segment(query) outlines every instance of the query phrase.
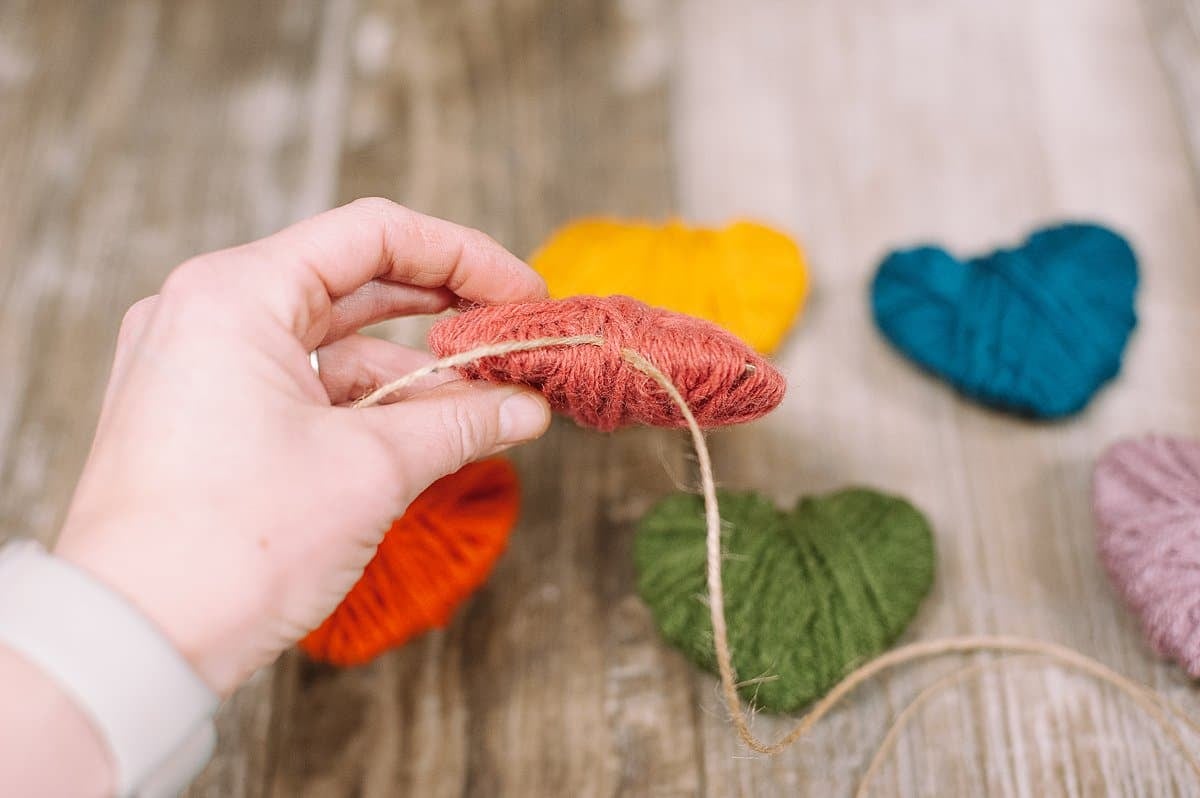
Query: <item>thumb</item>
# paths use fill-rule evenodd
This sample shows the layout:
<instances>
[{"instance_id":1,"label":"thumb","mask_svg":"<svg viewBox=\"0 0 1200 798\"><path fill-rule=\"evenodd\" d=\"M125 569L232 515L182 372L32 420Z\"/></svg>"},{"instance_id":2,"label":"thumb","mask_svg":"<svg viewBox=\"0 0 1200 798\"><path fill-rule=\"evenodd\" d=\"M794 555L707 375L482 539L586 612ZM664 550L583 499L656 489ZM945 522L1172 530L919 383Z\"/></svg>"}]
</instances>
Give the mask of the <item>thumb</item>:
<instances>
[{"instance_id":1,"label":"thumb","mask_svg":"<svg viewBox=\"0 0 1200 798\"><path fill-rule=\"evenodd\" d=\"M360 410L377 432L398 454L402 478L419 490L441 477L456 471L467 463L541 436L549 426L551 415L548 403L540 394L527 388L464 380L456 380L397 403Z\"/></svg>"}]
</instances>

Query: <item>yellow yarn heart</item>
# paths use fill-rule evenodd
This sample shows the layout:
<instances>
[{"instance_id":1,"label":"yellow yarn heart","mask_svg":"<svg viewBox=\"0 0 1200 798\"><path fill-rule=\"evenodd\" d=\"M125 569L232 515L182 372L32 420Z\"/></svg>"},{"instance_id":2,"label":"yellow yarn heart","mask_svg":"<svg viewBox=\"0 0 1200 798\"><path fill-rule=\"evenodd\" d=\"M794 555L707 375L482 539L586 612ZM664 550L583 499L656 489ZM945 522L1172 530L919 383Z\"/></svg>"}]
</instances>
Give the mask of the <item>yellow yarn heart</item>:
<instances>
[{"instance_id":1,"label":"yellow yarn heart","mask_svg":"<svg viewBox=\"0 0 1200 798\"><path fill-rule=\"evenodd\" d=\"M599 218L577 220L554 233L531 258L531 265L545 277L552 297L559 298L582 294L605 295L624 294L656 306L714 321L740 337L760 352L771 353L778 347L802 307L809 287L803 254L797 244L787 235L762 224L738 220L721 229L691 227L676 219L662 224Z\"/></svg>"}]
</instances>

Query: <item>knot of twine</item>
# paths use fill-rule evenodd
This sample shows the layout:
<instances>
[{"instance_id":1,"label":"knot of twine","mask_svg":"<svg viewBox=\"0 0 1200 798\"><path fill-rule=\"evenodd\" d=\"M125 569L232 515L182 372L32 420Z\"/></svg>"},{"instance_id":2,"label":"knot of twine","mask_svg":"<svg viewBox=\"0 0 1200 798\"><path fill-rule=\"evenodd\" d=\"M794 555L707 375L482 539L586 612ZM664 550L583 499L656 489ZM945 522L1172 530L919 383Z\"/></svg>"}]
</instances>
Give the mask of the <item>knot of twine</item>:
<instances>
[{"instance_id":1,"label":"knot of twine","mask_svg":"<svg viewBox=\"0 0 1200 798\"><path fill-rule=\"evenodd\" d=\"M1081 653L1067 647L1035 639L997 635L958 636L909 644L885 653L850 672L790 730L772 742L756 736L738 695L739 682L732 663L722 580L721 520L711 460L701 425L680 390L648 354L622 345L619 349L621 361L649 379L674 406L689 432L696 453L705 512L706 540L706 583L721 692L730 720L740 740L753 751L773 757L804 737L819 721L862 684L885 671L907 663L949 654L988 651L1041 657L1110 685L1127 696L1160 725L1164 734L1177 746L1190 768L1200 777L1200 762L1188 749L1171 723L1169 714L1200 735L1200 725L1159 695ZM610 348L614 345L603 335L569 335L504 341L473 348L438 360L386 384L357 402L354 407L370 407L426 376L446 369L477 365L488 360L531 351L552 351L563 357L571 348L587 346ZM918 696L898 719L884 744L889 745L894 734L915 708L929 699L932 693L950 685L956 679L944 679ZM861 783L859 794L864 794L867 781L879 767L875 760ZM978 670L978 666L963 671L967 674Z\"/></svg>"}]
</instances>

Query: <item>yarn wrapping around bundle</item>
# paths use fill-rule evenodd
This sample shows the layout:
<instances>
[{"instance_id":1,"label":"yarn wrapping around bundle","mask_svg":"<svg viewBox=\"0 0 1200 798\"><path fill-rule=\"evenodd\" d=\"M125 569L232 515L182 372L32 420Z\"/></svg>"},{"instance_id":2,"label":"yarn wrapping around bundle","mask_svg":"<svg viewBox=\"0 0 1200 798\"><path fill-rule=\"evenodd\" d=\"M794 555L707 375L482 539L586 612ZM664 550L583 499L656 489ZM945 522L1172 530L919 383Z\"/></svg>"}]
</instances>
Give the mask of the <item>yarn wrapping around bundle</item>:
<instances>
[{"instance_id":1,"label":"yarn wrapping around bundle","mask_svg":"<svg viewBox=\"0 0 1200 798\"><path fill-rule=\"evenodd\" d=\"M1137 321L1133 305L1138 278L1137 259L1128 242L1115 232L1094 224L1070 223L1038 230L1021 246L961 261L938 247L927 246L893 252L881 264L872 284L872 312L881 331L899 350L970 397L997 408L1036 417L1056 418L1080 411L1103 384L1118 374L1126 343Z\"/></svg>"},{"instance_id":2,"label":"yarn wrapping around bundle","mask_svg":"<svg viewBox=\"0 0 1200 798\"><path fill-rule=\"evenodd\" d=\"M1200 677L1200 441L1154 435L1119 442L1111 446L1098 461L1093 475L1093 503L1097 524L1099 554L1114 586L1140 620L1149 643L1158 653L1177 662L1193 677Z\"/></svg>"},{"instance_id":3,"label":"yarn wrapping around bundle","mask_svg":"<svg viewBox=\"0 0 1200 798\"><path fill-rule=\"evenodd\" d=\"M468 464L453 474L436 481L412 502L402 517L393 523L363 574L332 614L298 644L313 659L341 666L360 665L428 630L446 626L459 606L484 582L504 549L519 512L520 488L516 471L506 459L496 458Z\"/></svg>"},{"instance_id":4,"label":"yarn wrapping around bundle","mask_svg":"<svg viewBox=\"0 0 1200 798\"><path fill-rule=\"evenodd\" d=\"M906 501L866 489L847 489L830 495L800 499L794 509L784 512L758 493L718 492L724 531L726 614L737 621L730 626L730 644L743 698L762 709L777 712L795 711L822 696L858 664L886 649L906 629L931 586L936 564L932 533L925 517ZM690 494L675 494L661 502L641 520L634 548L638 592L651 609L664 637L704 669L716 672L710 611L705 602L705 522L701 498Z\"/></svg>"},{"instance_id":5,"label":"yarn wrapping around bundle","mask_svg":"<svg viewBox=\"0 0 1200 798\"><path fill-rule=\"evenodd\" d=\"M586 426L606 432L636 423L666 427L686 427L686 422L679 409L650 376L629 364L628 352L640 353L664 372L681 393L702 427L741 423L761 417L781 403L786 387L781 373L738 338L713 323L647 305L629 297L576 296L561 300L546 300L478 308L437 321L429 333L429 348L440 358L496 343L585 336L590 340L569 346L558 345L483 357L458 369L467 378L528 385L544 393L553 408Z\"/></svg>"},{"instance_id":6,"label":"yarn wrapping around bundle","mask_svg":"<svg viewBox=\"0 0 1200 798\"><path fill-rule=\"evenodd\" d=\"M656 223L617 219L595 218L575 220L555 232L530 258L531 265L545 277L551 297L561 299L576 295L627 295L654 306L708 320L732 332L763 354L770 354L779 347L803 307L809 287L803 251L791 237L761 223L739 220L719 229L690 226L678 220Z\"/></svg>"}]
</instances>

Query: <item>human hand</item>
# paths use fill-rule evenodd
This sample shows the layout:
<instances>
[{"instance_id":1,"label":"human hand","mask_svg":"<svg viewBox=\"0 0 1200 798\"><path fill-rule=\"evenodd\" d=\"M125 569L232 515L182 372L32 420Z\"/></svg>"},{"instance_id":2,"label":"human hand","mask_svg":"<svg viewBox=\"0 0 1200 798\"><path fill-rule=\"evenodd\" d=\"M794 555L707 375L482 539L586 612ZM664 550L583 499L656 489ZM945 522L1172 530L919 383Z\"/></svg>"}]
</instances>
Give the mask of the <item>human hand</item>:
<instances>
[{"instance_id":1,"label":"human hand","mask_svg":"<svg viewBox=\"0 0 1200 798\"><path fill-rule=\"evenodd\" d=\"M550 420L542 396L524 389L451 379L401 402L366 409L345 406L371 389L428 361L430 355L355 333L366 324L401 315L440 312L458 299L487 304L543 298L545 285L529 267L479 232L414 213L386 200L368 198L317 216L263 240L189 260L170 274L159 295L140 301L125 316L92 450L55 551L126 596L161 628L213 689L224 696L326 617L358 578L392 520L431 482L473 460L542 434ZM309 352L319 346L320 378L310 369Z\"/></svg>"}]
</instances>

